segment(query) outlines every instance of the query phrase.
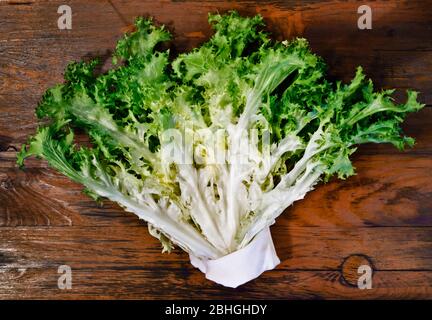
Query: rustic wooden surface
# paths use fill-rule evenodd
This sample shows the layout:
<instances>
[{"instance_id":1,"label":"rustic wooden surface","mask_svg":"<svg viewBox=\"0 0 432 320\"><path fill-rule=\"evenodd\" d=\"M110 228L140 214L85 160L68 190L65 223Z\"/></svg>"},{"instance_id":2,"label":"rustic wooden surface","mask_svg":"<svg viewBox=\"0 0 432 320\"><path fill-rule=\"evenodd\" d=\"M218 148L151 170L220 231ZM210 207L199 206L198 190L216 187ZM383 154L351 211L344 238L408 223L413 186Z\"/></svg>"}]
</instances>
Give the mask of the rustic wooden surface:
<instances>
[{"instance_id":1,"label":"rustic wooden surface","mask_svg":"<svg viewBox=\"0 0 432 320\"><path fill-rule=\"evenodd\" d=\"M281 299L304 298L432 298L432 107L410 116L403 128L418 141L415 148L401 153L388 146L364 145L354 157L358 175L345 181L335 181L319 187L300 202L289 208L272 229L276 246L282 262L276 269L235 290L221 287L206 280L202 274L191 266L185 253L178 250L169 255L161 254L158 242L148 235L146 225L108 201L101 208L80 192L80 187L46 167L44 162L33 159L28 162L24 172L15 167L15 152L36 126L34 109L42 93L50 86L62 80L62 72L67 62L85 57L109 54L117 40L137 15L151 15L175 32L174 51L187 50L205 40L211 32L206 22L207 11L237 9L244 14L261 13L276 38L307 37L315 51L328 61L330 77L348 79L353 75L355 66L362 65L378 87L397 87L397 98L403 97L404 89L411 87L422 92L421 101L432 105L432 1L374 1L369 3L373 11L373 30L357 30L357 8L364 2L350 1L243 1L239 2L189 1L59 1L0 1L0 298L55 298L59 299L104 298L276 298ZM373 290L359 290L356 285L356 271L359 265L367 262L373 269ZM57 9L60 4L69 4L73 11L73 30L62 31L57 28ZM58 265L70 264L73 274L73 287L69 290L58 290Z\"/></svg>"}]
</instances>

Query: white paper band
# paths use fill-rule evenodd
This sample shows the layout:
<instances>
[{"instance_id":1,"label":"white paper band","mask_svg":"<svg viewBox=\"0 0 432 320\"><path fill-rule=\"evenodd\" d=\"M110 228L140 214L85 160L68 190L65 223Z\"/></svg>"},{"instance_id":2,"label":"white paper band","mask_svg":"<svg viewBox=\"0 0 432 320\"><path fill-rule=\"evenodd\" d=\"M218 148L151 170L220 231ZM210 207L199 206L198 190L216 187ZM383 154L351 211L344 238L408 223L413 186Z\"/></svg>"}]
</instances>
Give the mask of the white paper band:
<instances>
[{"instance_id":1,"label":"white paper band","mask_svg":"<svg viewBox=\"0 0 432 320\"><path fill-rule=\"evenodd\" d=\"M273 269L281 262L276 253L269 228L267 227L260 232L247 246L241 249L220 258L212 260L202 260L190 254L190 258L191 264L205 274L208 279L225 286L234 288L256 278L265 271Z\"/></svg>"}]
</instances>

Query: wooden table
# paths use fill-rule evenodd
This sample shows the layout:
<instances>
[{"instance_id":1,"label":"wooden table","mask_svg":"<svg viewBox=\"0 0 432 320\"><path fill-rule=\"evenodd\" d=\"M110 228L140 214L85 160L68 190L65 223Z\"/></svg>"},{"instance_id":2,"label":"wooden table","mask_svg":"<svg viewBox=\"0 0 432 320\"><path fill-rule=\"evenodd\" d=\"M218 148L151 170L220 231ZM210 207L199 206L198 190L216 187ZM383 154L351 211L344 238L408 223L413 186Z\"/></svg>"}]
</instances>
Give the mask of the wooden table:
<instances>
[{"instance_id":1,"label":"wooden table","mask_svg":"<svg viewBox=\"0 0 432 320\"><path fill-rule=\"evenodd\" d=\"M401 153L386 145L363 145L353 158L358 174L345 181L336 181L320 186L303 200L287 210L272 229L278 253L282 262L276 269L235 290L222 287L206 280L202 274L191 266L185 253L177 249L171 254L160 254L160 244L148 234L145 224L107 200L101 208L81 192L81 188L47 167L45 162L31 159L23 172L15 166L16 151L37 126L34 109L42 93L49 87L62 80L62 73L68 61L99 55L106 56L113 50L116 41L137 15L151 15L175 33L174 48L179 51L188 50L206 39L212 33L206 21L208 11L237 9L243 14L262 14L275 38L307 37L313 50L328 61L330 78L351 79L358 64L362 66L378 87L398 89L396 97L403 100L406 87L420 90L422 102L432 105L432 1L370 1L373 15L373 30L359 30L357 8L364 3L355 1L244 1L239 2L187 1L64 1L0 0L0 298L58 298L62 299L101 298L276 298L281 299L304 298L432 298L432 107L410 116L404 127L407 133L417 139L416 147ZM360 290L357 286L357 267L368 263L373 269L372 290ZM62 4L70 5L73 12L72 30L59 30L57 8ZM72 269L72 289L60 290L57 285L59 265L69 265Z\"/></svg>"}]
</instances>

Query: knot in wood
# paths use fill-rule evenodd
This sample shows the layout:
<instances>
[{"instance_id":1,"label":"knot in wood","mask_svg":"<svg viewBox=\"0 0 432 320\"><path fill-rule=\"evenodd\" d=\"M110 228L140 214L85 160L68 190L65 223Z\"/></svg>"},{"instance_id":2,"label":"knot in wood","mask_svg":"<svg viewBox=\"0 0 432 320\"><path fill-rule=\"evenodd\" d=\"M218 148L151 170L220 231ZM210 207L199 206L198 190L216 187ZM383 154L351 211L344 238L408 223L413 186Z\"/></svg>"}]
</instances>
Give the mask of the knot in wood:
<instances>
[{"instance_id":1,"label":"knot in wood","mask_svg":"<svg viewBox=\"0 0 432 320\"><path fill-rule=\"evenodd\" d=\"M361 254L353 254L346 257L343 261L341 266L342 280L343 283L350 286L357 287L358 279L362 275L358 273L359 267L365 265L369 266L374 271L374 267L372 261L367 255Z\"/></svg>"}]
</instances>

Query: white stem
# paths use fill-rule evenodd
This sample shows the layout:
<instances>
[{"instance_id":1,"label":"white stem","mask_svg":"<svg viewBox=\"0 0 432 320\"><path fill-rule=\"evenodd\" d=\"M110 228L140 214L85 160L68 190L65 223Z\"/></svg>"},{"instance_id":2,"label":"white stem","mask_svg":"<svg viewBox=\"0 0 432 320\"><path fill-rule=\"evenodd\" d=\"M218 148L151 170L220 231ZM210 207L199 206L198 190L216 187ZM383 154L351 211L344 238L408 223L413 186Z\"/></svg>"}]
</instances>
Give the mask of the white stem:
<instances>
[{"instance_id":1,"label":"white stem","mask_svg":"<svg viewBox=\"0 0 432 320\"><path fill-rule=\"evenodd\" d=\"M218 226L216 212L212 212L208 206L208 204L202 193L202 189L198 183L197 170L190 165L178 165L179 171L178 177L187 185L187 190L182 190L182 192L187 192L193 200L195 206L195 210L190 210L190 214L200 227L204 235L212 245L222 252L228 252L229 246L225 243L223 233Z\"/></svg>"},{"instance_id":2,"label":"white stem","mask_svg":"<svg viewBox=\"0 0 432 320\"><path fill-rule=\"evenodd\" d=\"M253 224L249 226L241 242L240 247L244 247L264 228L273 224L275 219L289 206L296 201L304 198L305 194L309 191L312 190L314 185L318 182L323 171L314 169L320 164L316 163L317 164L312 164L307 168L305 172L296 182L294 186L292 186L285 190L277 190L275 189L264 195L262 210L258 218L255 219Z\"/></svg>"},{"instance_id":3,"label":"white stem","mask_svg":"<svg viewBox=\"0 0 432 320\"><path fill-rule=\"evenodd\" d=\"M101 185L100 183L87 179L84 184L99 195L107 198L118 203L128 211L136 214L139 218L143 219L161 231L169 235L171 239L189 252L201 257L212 259L222 256L224 254L215 248L191 225L185 222L172 220L171 218L162 212L145 204L130 199L115 189L111 190L108 186Z\"/></svg>"}]
</instances>

